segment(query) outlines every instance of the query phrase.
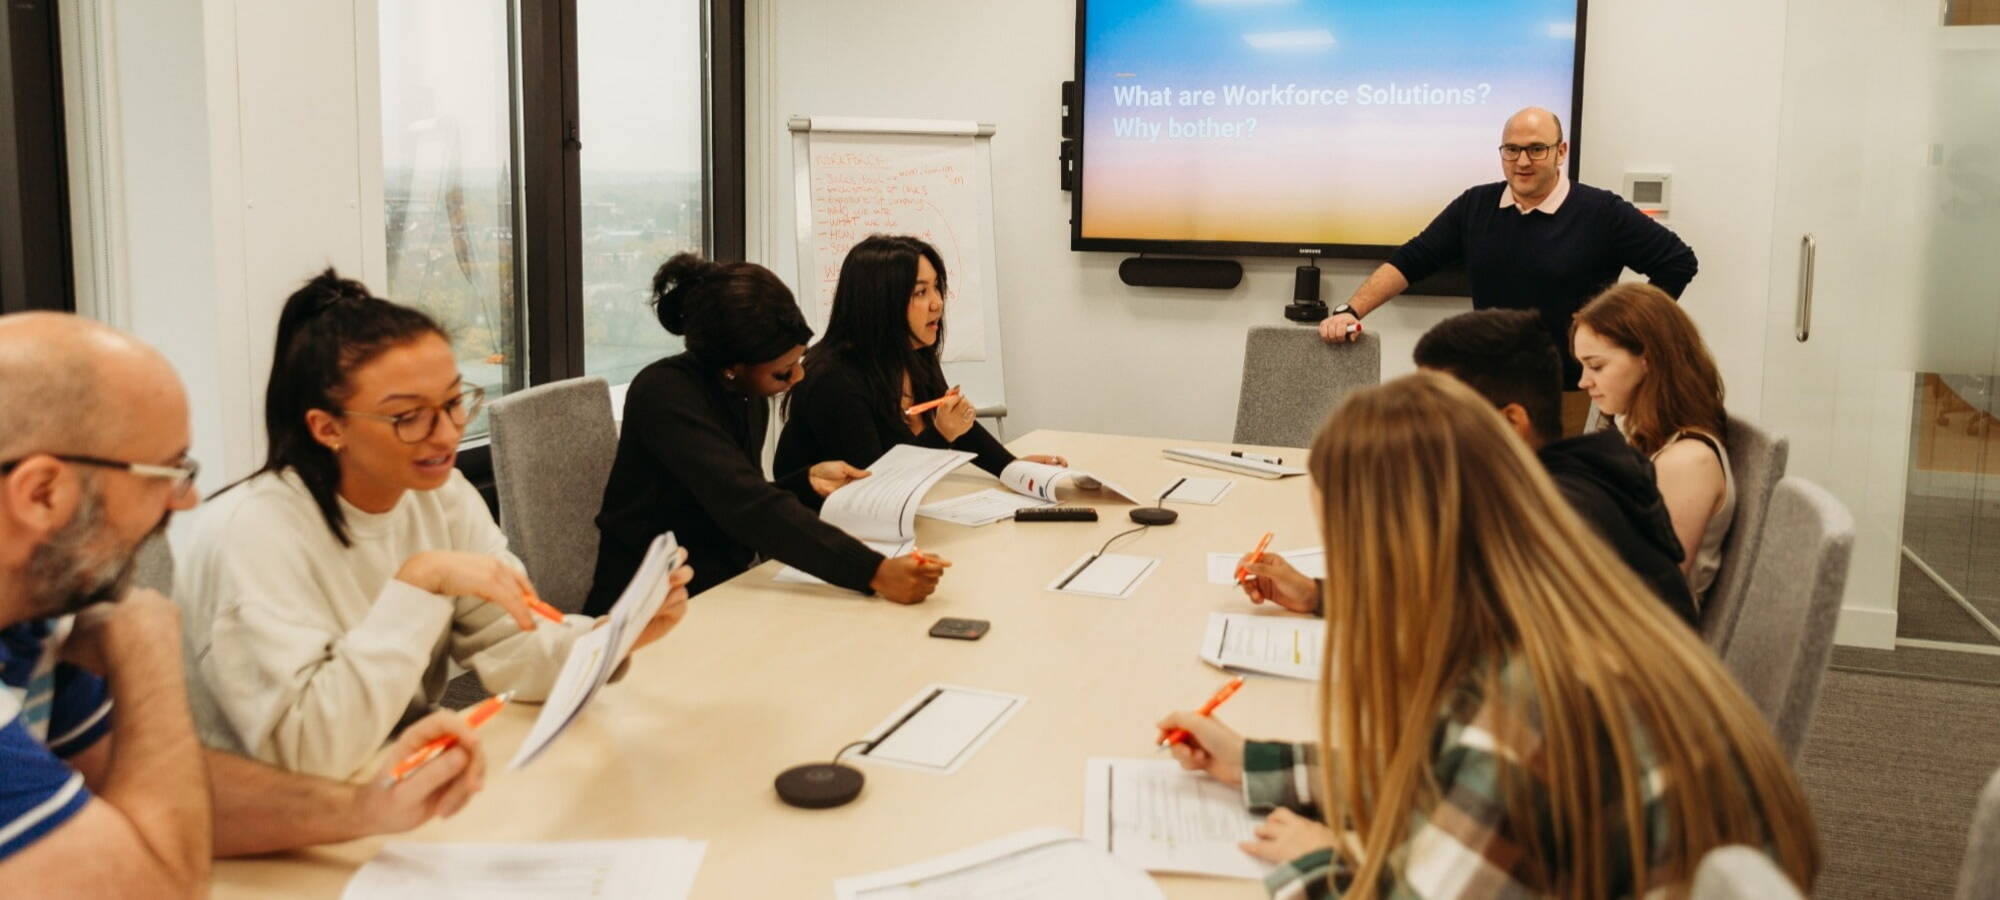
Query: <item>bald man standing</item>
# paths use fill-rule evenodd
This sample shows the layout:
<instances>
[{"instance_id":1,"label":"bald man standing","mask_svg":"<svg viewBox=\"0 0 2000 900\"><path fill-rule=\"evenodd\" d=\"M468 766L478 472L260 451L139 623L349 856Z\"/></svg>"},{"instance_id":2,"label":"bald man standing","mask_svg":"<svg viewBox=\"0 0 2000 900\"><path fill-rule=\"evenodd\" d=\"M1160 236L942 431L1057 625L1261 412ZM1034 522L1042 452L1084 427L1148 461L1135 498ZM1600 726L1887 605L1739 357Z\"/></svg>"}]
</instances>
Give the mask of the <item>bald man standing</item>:
<instances>
[{"instance_id":1,"label":"bald man standing","mask_svg":"<svg viewBox=\"0 0 2000 900\"><path fill-rule=\"evenodd\" d=\"M1446 207L1424 231L1398 249L1320 323L1320 336L1329 341L1354 339L1354 324L1416 282L1448 266L1462 263L1468 272L1475 309L1502 308L1536 310L1564 358L1564 433L1580 432L1589 404L1576 385L1582 370L1569 347L1568 332L1573 314L1629 267L1677 299L1698 270L1694 252L1672 232L1611 191L1570 182L1565 172L1569 147L1556 114L1531 106L1507 119L1498 149L1504 181L1469 188Z\"/></svg>"},{"instance_id":2,"label":"bald man standing","mask_svg":"<svg viewBox=\"0 0 2000 900\"><path fill-rule=\"evenodd\" d=\"M173 369L156 351L117 331L63 314L27 313L0 317L0 894L25 897L205 896L210 856L261 853L403 830L457 810L480 786L484 771L476 735L454 715L439 712L410 726L389 754L394 761L442 734L458 735L461 744L400 781L384 777L359 785L294 774L198 745L185 691L177 606L158 593L128 588L138 546L163 529L172 512L194 507L197 466L188 457L187 397Z\"/></svg>"}]
</instances>

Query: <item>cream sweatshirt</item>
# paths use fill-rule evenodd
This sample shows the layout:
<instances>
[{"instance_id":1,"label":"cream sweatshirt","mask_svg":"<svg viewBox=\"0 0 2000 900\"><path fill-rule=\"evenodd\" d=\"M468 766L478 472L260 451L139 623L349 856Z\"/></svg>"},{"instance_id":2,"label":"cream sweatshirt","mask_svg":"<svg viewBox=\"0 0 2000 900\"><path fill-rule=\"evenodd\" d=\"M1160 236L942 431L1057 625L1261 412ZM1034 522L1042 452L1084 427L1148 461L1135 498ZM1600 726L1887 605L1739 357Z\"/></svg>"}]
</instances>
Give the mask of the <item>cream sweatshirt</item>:
<instances>
[{"instance_id":1,"label":"cream sweatshirt","mask_svg":"<svg viewBox=\"0 0 2000 900\"><path fill-rule=\"evenodd\" d=\"M445 691L451 659L477 673L488 689L533 702L545 698L574 639L594 625L593 618L570 615L562 626L539 618L536 630L522 632L501 607L474 598L438 596L393 579L406 560L422 551L451 550L493 555L521 568L476 489L458 472L439 490L407 493L388 513L368 514L341 500L352 545L342 548L295 472L258 475L191 514L195 521L176 547L175 597L184 612L183 634L193 712L202 742L294 771L346 779L371 759L400 726L432 710Z\"/></svg>"}]
</instances>

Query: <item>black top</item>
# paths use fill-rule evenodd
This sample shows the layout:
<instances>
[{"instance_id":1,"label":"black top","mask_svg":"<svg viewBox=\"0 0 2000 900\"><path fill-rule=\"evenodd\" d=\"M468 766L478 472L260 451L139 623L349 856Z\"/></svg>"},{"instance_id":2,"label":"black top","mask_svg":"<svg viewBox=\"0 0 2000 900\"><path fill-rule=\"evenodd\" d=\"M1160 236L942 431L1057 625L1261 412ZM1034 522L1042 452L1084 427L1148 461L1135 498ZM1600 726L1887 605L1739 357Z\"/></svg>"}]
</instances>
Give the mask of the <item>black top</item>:
<instances>
[{"instance_id":1,"label":"black top","mask_svg":"<svg viewBox=\"0 0 2000 900\"><path fill-rule=\"evenodd\" d=\"M629 389L617 453L596 522L602 534L593 585L583 611L596 616L608 612L638 567L650 542L662 532L673 530L696 573L689 593L698 593L747 570L755 555L776 558L833 584L865 593L884 557L818 517L813 508L819 502L803 468L772 483L764 478L760 460L769 417L767 401L727 389L715 374L685 353L652 363L637 375Z\"/></svg>"},{"instance_id":2,"label":"black top","mask_svg":"<svg viewBox=\"0 0 2000 900\"><path fill-rule=\"evenodd\" d=\"M1677 299L1698 270L1695 253L1673 233L1612 192L1574 182L1557 212L1523 214L1516 208L1498 206L1507 184L1500 182L1469 188L1444 209L1424 231L1394 252L1388 259L1412 284L1447 266L1463 263L1469 276L1475 309L1501 308L1537 310L1565 360L1564 390L1575 390L1581 369L1571 352L1567 333L1574 313L1598 292L1615 282L1625 267L1647 276L1651 283Z\"/></svg>"},{"instance_id":3,"label":"black top","mask_svg":"<svg viewBox=\"0 0 2000 900\"><path fill-rule=\"evenodd\" d=\"M913 436L886 388L871 384L863 369L842 354L832 354L810 366L804 379L790 394L788 418L777 447L773 468L779 471L808 467L821 461L840 460L863 469L897 444L911 444L931 448L975 452L974 464L995 476L1016 457L978 423L955 441L947 441L935 426L933 416L927 413L923 432Z\"/></svg>"},{"instance_id":4,"label":"black top","mask_svg":"<svg viewBox=\"0 0 2000 900\"><path fill-rule=\"evenodd\" d=\"M1629 445L1614 428L1552 442L1536 453L1569 505L1588 523L1676 615L1692 627L1699 628L1699 614L1680 566L1684 553L1656 484L1653 464L1647 457Z\"/></svg>"}]
</instances>

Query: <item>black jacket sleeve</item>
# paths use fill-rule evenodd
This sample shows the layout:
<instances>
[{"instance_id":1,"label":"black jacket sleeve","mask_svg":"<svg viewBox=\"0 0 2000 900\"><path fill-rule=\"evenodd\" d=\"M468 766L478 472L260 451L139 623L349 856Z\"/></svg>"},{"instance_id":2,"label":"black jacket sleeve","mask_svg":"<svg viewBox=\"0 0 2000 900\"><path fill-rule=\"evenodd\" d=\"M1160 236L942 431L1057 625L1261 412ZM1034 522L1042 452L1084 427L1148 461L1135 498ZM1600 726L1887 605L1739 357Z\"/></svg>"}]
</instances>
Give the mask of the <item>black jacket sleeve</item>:
<instances>
[{"instance_id":1,"label":"black jacket sleeve","mask_svg":"<svg viewBox=\"0 0 2000 900\"><path fill-rule=\"evenodd\" d=\"M924 433L911 436L901 421L883 413L880 397L846 364L832 359L809 375L809 384L796 390L781 447L792 457L804 452L811 460L788 459L785 464L797 466L836 459L864 469L898 443L974 452L976 465L995 476L1016 458L988 431L977 423L956 441L947 442L928 415ZM901 435L884 429L903 429Z\"/></svg>"},{"instance_id":2,"label":"black jacket sleeve","mask_svg":"<svg viewBox=\"0 0 2000 900\"><path fill-rule=\"evenodd\" d=\"M642 393L635 390L628 397L624 429L638 429L642 446L668 469L678 474L708 515L731 539L836 585L867 594L883 556L837 528L822 521L792 493L769 482L707 408L698 391L664 389Z\"/></svg>"},{"instance_id":3,"label":"black jacket sleeve","mask_svg":"<svg viewBox=\"0 0 2000 900\"><path fill-rule=\"evenodd\" d=\"M1473 191L1469 189L1458 196L1418 235L1393 252L1387 262L1397 268L1409 282L1415 283L1446 267L1463 261L1465 220Z\"/></svg>"},{"instance_id":4,"label":"black jacket sleeve","mask_svg":"<svg viewBox=\"0 0 2000 900\"><path fill-rule=\"evenodd\" d=\"M1610 201L1612 225L1611 234L1613 249L1622 265L1648 277L1650 283L1678 299L1699 270L1695 252L1672 231L1646 215L1621 197L1613 195Z\"/></svg>"},{"instance_id":5,"label":"black jacket sleeve","mask_svg":"<svg viewBox=\"0 0 2000 900\"><path fill-rule=\"evenodd\" d=\"M976 453L974 464L989 473L997 476L1007 465L1015 461L1016 457L995 437L979 423L975 422L971 429L949 445L952 449ZM934 431L936 426L932 424L927 427Z\"/></svg>"},{"instance_id":6,"label":"black jacket sleeve","mask_svg":"<svg viewBox=\"0 0 2000 900\"><path fill-rule=\"evenodd\" d=\"M780 475L775 482L778 487L794 495L805 505L816 512L823 507L824 500L810 484L810 467L804 467L792 472Z\"/></svg>"},{"instance_id":7,"label":"black jacket sleeve","mask_svg":"<svg viewBox=\"0 0 2000 900\"><path fill-rule=\"evenodd\" d=\"M809 385L796 390L786 425L786 431L799 430L798 443L812 459L796 463L804 466L827 460L841 460L858 468L866 468L893 446L880 432L878 408L881 399L870 395L862 381L846 365L830 362L818 370L808 371Z\"/></svg>"}]
</instances>

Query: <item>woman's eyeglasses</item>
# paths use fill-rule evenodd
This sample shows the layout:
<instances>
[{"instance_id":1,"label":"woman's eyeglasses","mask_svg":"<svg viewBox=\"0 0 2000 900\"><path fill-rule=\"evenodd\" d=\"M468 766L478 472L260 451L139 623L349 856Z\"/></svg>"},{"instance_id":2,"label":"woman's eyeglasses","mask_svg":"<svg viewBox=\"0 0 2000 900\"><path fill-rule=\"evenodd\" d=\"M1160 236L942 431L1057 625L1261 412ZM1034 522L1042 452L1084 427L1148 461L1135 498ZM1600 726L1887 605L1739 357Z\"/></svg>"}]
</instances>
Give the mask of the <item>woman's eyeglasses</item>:
<instances>
[{"instance_id":1,"label":"woman's eyeglasses","mask_svg":"<svg viewBox=\"0 0 2000 900\"><path fill-rule=\"evenodd\" d=\"M485 399L484 387L473 386L437 405L426 405L403 413L388 415L341 409L342 414L390 422L398 439L409 444L421 443L434 435L441 414L448 416L455 425L463 427L474 418L483 406Z\"/></svg>"}]
</instances>

